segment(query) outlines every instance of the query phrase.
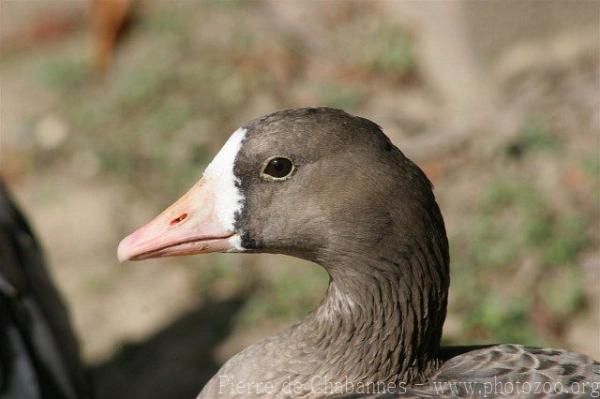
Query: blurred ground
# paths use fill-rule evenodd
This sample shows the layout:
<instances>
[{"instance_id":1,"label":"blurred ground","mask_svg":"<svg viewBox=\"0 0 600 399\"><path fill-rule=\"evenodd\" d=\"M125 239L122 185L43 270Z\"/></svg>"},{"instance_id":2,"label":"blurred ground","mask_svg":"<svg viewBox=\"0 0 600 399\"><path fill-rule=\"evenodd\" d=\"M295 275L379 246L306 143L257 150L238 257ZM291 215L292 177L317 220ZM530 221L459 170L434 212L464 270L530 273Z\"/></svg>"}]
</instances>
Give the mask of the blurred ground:
<instances>
[{"instance_id":1,"label":"blurred ground","mask_svg":"<svg viewBox=\"0 0 600 399\"><path fill-rule=\"evenodd\" d=\"M425 34L417 24L398 22L388 3L321 3L319 7L302 7L302 3L233 1L160 3L147 1L137 3L131 26L123 37L108 75L100 79L89 70L89 34L83 14L85 2L2 2L0 48L2 171L44 243L54 275L71 308L87 360L93 365L100 397L191 397L225 359L260 337L272 334L300 318L320 300L327 283L326 273L307 262L271 255L219 255L119 265L115 253L119 239L179 197L200 175L204 167L232 131L254 117L282 108L315 105L336 106L376 121L408 156L422 166L434 183L450 237L452 252L452 285L445 339L450 343L518 342L571 348L600 358L600 254L599 63L597 46L588 45L587 34L513 38L495 58L487 78L494 97L486 111L451 108L420 54ZM169 382L178 377L177 392Z\"/></svg>"}]
</instances>

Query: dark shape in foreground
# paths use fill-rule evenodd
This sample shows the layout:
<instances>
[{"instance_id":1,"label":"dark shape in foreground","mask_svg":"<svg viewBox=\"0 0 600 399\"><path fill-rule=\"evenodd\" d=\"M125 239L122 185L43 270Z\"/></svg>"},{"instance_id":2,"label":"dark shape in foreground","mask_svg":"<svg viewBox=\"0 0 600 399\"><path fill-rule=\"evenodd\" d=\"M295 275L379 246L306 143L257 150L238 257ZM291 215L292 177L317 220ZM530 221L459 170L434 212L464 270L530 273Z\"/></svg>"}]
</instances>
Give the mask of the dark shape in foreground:
<instances>
[{"instance_id":1,"label":"dark shape in foreground","mask_svg":"<svg viewBox=\"0 0 600 399\"><path fill-rule=\"evenodd\" d=\"M33 399L42 398L65 399L86 398L90 397L90 387L79 357L78 345L70 326L67 310L47 271L43 255L35 238L23 216L14 204L0 179L0 398Z\"/></svg>"},{"instance_id":2,"label":"dark shape in foreground","mask_svg":"<svg viewBox=\"0 0 600 399\"><path fill-rule=\"evenodd\" d=\"M600 391L600 365L586 356L562 350L524 348L519 345L497 345L481 349L439 348L446 311L449 277L449 257L445 226L430 183L422 171L396 148L375 123L331 108L310 108L283 111L261 117L235 132L205 171L203 178L181 199L148 224L122 241L118 249L121 260L215 252L264 252L291 255L321 264L331 277L324 301L302 321L284 332L254 344L229 360L201 391L200 398L231 397L322 397L336 392L360 391L359 384L383 383L391 393L380 397L519 396L527 391L508 391L517 384L539 397L558 395L557 389L587 397ZM547 382L550 388L530 391ZM272 167L275 158L281 167Z\"/></svg>"}]
</instances>

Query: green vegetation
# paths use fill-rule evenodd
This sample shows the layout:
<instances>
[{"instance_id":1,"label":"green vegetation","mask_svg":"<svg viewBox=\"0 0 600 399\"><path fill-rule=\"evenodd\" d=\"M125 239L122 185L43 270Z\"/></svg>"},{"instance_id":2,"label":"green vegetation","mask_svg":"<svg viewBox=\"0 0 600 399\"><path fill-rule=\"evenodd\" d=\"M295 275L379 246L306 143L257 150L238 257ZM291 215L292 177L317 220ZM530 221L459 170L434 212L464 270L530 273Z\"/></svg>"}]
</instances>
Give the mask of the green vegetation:
<instances>
[{"instance_id":1,"label":"green vegetation","mask_svg":"<svg viewBox=\"0 0 600 399\"><path fill-rule=\"evenodd\" d=\"M388 25L384 25L377 28L375 35L373 44L365 49L363 62L367 68L375 72L382 73L392 73L400 75L413 72L416 68L416 64L413 52L413 41L405 31L394 26Z\"/></svg>"},{"instance_id":2,"label":"green vegetation","mask_svg":"<svg viewBox=\"0 0 600 399\"><path fill-rule=\"evenodd\" d=\"M539 309L535 308L534 299L538 301L553 314L552 318L563 318L581 310L585 304L576 262L577 256L590 244L587 229L580 216L555 212L540 191L523 177L500 174L485 190L480 213L475 217L474 226L465 237L453 237L451 248L453 249L453 287L458 293L458 308L463 317L463 327L467 336L486 341L521 342L539 345L553 336L542 336L532 317ZM487 288L490 274L495 275L499 282ZM523 268L530 271L523 274Z\"/></svg>"},{"instance_id":3,"label":"green vegetation","mask_svg":"<svg viewBox=\"0 0 600 399\"><path fill-rule=\"evenodd\" d=\"M332 107L344 109L350 109L358 105L362 98L362 94L354 89L336 85L324 84L318 87L318 92L319 104Z\"/></svg>"},{"instance_id":4,"label":"green vegetation","mask_svg":"<svg viewBox=\"0 0 600 399\"><path fill-rule=\"evenodd\" d=\"M545 128L543 124L539 118L530 117L524 122L520 136L523 144L527 149L538 150L550 150L558 148L558 141L555 134L551 131Z\"/></svg>"},{"instance_id":5,"label":"green vegetation","mask_svg":"<svg viewBox=\"0 0 600 399\"><path fill-rule=\"evenodd\" d=\"M58 58L44 63L39 67L38 74L38 78L40 82L53 89L66 90L75 89L89 78L88 65L80 60L66 59L64 60Z\"/></svg>"},{"instance_id":6,"label":"green vegetation","mask_svg":"<svg viewBox=\"0 0 600 399\"><path fill-rule=\"evenodd\" d=\"M464 328L473 335L472 339L477 340L505 342L517 342L530 345L539 345L540 339L537 335L532 327L528 324L528 316L530 312L530 300L527 298L521 298L518 300L502 297L491 291L481 294L466 314L464 320Z\"/></svg>"},{"instance_id":7,"label":"green vegetation","mask_svg":"<svg viewBox=\"0 0 600 399\"><path fill-rule=\"evenodd\" d=\"M328 280L326 272L319 267L304 267L299 270L293 270L285 266L281 266L287 269L276 280L265 282L261 290L247 302L238 317L238 321L242 327L254 325L262 320L275 320L296 321L303 317L316 306L319 300L323 297Z\"/></svg>"}]
</instances>

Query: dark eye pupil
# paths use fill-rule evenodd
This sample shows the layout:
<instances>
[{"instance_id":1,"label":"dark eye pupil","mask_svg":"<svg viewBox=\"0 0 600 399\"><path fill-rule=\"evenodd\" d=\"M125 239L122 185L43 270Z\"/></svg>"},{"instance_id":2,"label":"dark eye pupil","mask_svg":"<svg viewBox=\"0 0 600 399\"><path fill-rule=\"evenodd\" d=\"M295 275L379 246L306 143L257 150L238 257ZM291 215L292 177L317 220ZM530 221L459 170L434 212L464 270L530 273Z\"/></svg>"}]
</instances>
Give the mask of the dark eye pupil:
<instances>
[{"instance_id":1,"label":"dark eye pupil","mask_svg":"<svg viewBox=\"0 0 600 399\"><path fill-rule=\"evenodd\" d=\"M279 157L274 159L270 160L265 168L264 173L273 177L278 178L282 178L290 174L293 168L292 162L288 159Z\"/></svg>"}]
</instances>

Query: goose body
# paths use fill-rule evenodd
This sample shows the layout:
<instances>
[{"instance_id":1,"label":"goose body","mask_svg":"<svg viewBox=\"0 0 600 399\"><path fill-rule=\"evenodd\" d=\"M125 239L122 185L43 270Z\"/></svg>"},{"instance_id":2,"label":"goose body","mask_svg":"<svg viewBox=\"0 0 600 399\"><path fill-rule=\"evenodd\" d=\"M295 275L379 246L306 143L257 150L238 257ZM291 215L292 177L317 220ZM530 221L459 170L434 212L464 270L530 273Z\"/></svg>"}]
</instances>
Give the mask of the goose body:
<instances>
[{"instance_id":1,"label":"goose body","mask_svg":"<svg viewBox=\"0 0 600 399\"><path fill-rule=\"evenodd\" d=\"M66 308L47 271L41 251L34 236L23 216L14 204L0 179L0 399L84 399L90 397L90 388L82 365L80 361L77 341L71 329Z\"/></svg>"},{"instance_id":2,"label":"goose body","mask_svg":"<svg viewBox=\"0 0 600 399\"><path fill-rule=\"evenodd\" d=\"M201 180L190 191L158 217L123 240L118 249L120 260L138 260L155 257L220 252L279 253L307 259L324 267L331 279L322 303L302 321L282 333L252 345L229 360L202 390L198 398L321 397L352 393L358 396L386 392L382 397L493 396L499 392L475 392L446 383L453 381L470 382L485 388L490 384L553 382L568 386L585 381L587 388L578 395L600 393L600 365L587 356L561 350L527 348L517 345L502 345L479 348L440 348L440 342L446 309L449 280L448 244L443 220L428 180L421 170L400 152L374 122L332 108L304 108L277 112L254 120L234 133L207 168Z\"/></svg>"}]
</instances>

